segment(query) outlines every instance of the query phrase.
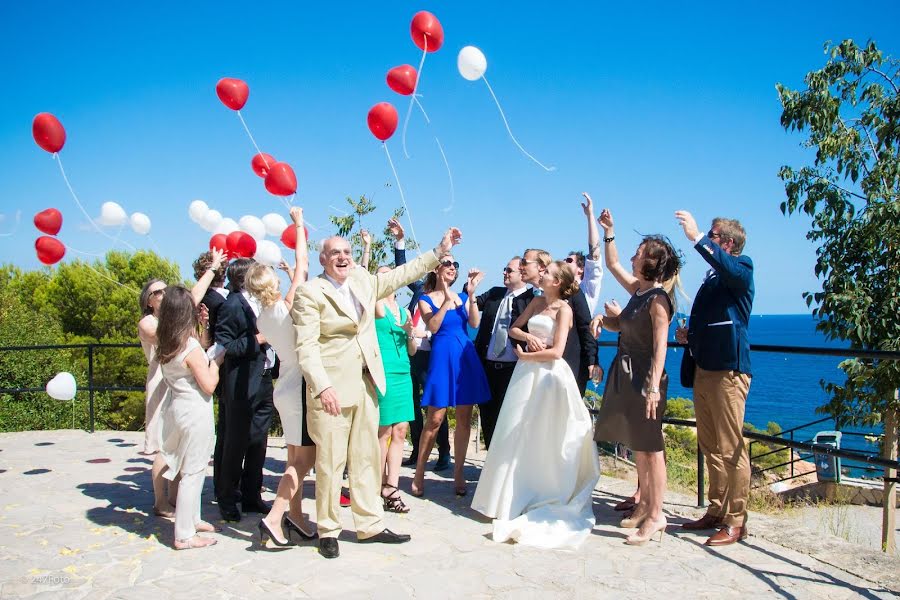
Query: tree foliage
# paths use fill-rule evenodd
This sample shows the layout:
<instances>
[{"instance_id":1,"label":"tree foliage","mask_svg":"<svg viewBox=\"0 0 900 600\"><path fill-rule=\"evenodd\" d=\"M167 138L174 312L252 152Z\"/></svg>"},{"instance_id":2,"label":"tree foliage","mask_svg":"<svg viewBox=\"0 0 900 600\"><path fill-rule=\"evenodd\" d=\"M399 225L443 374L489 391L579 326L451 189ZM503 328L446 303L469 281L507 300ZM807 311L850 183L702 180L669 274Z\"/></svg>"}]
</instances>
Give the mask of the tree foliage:
<instances>
[{"instance_id":1,"label":"tree foliage","mask_svg":"<svg viewBox=\"0 0 900 600\"><path fill-rule=\"evenodd\" d=\"M784 165L778 173L784 182L787 199L780 204L783 214L804 213L812 218L807 238L818 245L815 273L822 283L821 291L803 293L818 320L817 328L830 339L848 340L853 349L900 350L900 143L900 61L884 56L872 41L862 48L849 39L837 45L825 44L826 62L824 68L807 73L803 90L792 90L780 84L776 86L783 108L781 123L786 130L807 133L804 145L816 151L813 165L796 168ZM895 361L851 360L839 364L847 376L844 385L825 384L832 399L820 411L834 416L838 421L872 424L880 421L884 410L898 410L893 391L900 386L900 365Z\"/></svg>"},{"instance_id":2,"label":"tree foliage","mask_svg":"<svg viewBox=\"0 0 900 600\"><path fill-rule=\"evenodd\" d=\"M376 207L371 197L363 195L357 200L347 196L346 200L352 211L344 216L330 216L330 220L337 228L336 234L349 240L357 261L361 258L363 244L360 232L362 228L363 217L375 211ZM374 273L379 266L393 265L392 252L393 239L385 224L381 232L381 238L376 237L374 230L369 230L372 235L371 253L369 265L369 270ZM392 217L399 219L405 213L403 208L394 209ZM407 249L413 249L417 246L412 239L408 236Z\"/></svg>"}]
</instances>

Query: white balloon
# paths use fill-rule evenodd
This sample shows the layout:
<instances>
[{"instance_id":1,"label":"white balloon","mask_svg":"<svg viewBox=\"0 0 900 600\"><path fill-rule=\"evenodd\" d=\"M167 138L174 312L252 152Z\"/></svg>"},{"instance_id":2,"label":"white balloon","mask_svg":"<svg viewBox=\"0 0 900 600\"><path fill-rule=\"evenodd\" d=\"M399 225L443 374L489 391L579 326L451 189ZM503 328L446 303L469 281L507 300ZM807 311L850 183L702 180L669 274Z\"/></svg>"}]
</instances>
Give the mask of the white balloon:
<instances>
[{"instance_id":1,"label":"white balloon","mask_svg":"<svg viewBox=\"0 0 900 600\"><path fill-rule=\"evenodd\" d=\"M254 259L259 263L275 267L279 265L282 259L282 255L280 247L274 242L270 240L262 240L257 243L257 250Z\"/></svg>"},{"instance_id":2,"label":"white balloon","mask_svg":"<svg viewBox=\"0 0 900 600\"><path fill-rule=\"evenodd\" d=\"M140 235L147 235L151 228L151 222L148 216L142 213L137 212L130 215L130 224L134 232Z\"/></svg>"},{"instance_id":3,"label":"white balloon","mask_svg":"<svg viewBox=\"0 0 900 600\"><path fill-rule=\"evenodd\" d=\"M473 46L466 46L459 51L457 63L459 72L466 80L475 81L482 77L486 71L487 67L487 63L485 55L477 48Z\"/></svg>"},{"instance_id":4,"label":"white balloon","mask_svg":"<svg viewBox=\"0 0 900 600\"><path fill-rule=\"evenodd\" d=\"M72 374L68 372L60 372L46 384L46 391L49 396L55 399L65 401L73 400L76 394L77 388L76 380Z\"/></svg>"},{"instance_id":5,"label":"white balloon","mask_svg":"<svg viewBox=\"0 0 900 600\"><path fill-rule=\"evenodd\" d=\"M97 221L102 225L107 226L119 226L125 223L127 219L127 215L124 209L118 204L115 202L109 201L102 204L100 217Z\"/></svg>"},{"instance_id":6,"label":"white balloon","mask_svg":"<svg viewBox=\"0 0 900 600\"><path fill-rule=\"evenodd\" d=\"M283 232L287 227L287 223L284 217L276 213L269 213L262 217L262 221L265 226L267 234L273 237L280 237Z\"/></svg>"},{"instance_id":7,"label":"white balloon","mask_svg":"<svg viewBox=\"0 0 900 600\"><path fill-rule=\"evenodd\" d=\"M203 216L199 224L208 232L213 232L222 222L223 218L221 213L217 210L209 209Z\"/></svg>"},{"instance_id":8,"label":"white balloon","mask_svg":"<svg viewBox=\"0 0 900 600\"><path fill-rule=\"evenodd\" d=\"M203 200L193 200L189 206L189 213L191 220L201 225L203 218L210 209L208 205Z\"/></svg>"},{"instance_id":9,"label":"white balloon","mask_svg":"<svg viewBox=\"0 0 900 600\"><path fill-rule=\"evenodd\" d=\"M214 234L222 233L227 235L235 231L239 230L239 226L237 222L230 218L223 218L213 232Z\"/></svg>"},{"instance_id":10,"label":"white balloon","mask_svg":"<svg viewBox=\"0 0 900 600\"><path fill-rule=\"evenodd\" d=\"M249 234L258 241L266 237L266 228L262 220L255 216L249 215L245 215L240 218L238 222L241 231L243 231Z\"/></svg>"}]
</instances>

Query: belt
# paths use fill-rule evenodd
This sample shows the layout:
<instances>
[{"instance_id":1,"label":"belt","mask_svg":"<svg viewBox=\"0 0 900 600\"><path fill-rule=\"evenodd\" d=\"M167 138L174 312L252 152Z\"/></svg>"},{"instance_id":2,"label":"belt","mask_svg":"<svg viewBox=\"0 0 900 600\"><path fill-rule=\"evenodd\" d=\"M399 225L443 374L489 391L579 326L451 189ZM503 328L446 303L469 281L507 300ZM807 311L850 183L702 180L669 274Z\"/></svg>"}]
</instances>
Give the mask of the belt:
<instances>
[{"instance_id":1,"label":"belt","mask_svg":"<svg viewBox=\"0 0 900 600\"><path fill-rule=\"evenodd\" d=\"M485 363L489 368L493 368L495 370L500 370L508 368L512 368L516 366L516 361L495 361L485 360Z\"/></svg>"}]
</instances>

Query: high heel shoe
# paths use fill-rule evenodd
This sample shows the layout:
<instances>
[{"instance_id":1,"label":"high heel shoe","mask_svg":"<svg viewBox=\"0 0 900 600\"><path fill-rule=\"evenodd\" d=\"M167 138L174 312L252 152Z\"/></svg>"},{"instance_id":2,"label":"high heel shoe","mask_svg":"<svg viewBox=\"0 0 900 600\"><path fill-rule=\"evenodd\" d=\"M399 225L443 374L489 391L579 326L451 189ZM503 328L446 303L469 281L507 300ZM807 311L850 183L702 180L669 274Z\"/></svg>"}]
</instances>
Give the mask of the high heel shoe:
<instances>
[{"instance_id":1,"label":"high heel shoe","mask_svg":"<svg viewBox=\"0 0 900 600\"><path fill-rule=\"evenodd\" d=\"M640 530L626 539L625 543L629 545L642 545L654 537L656 533L660 533L658 541L661 543L668 524L664 518L662 521L650 521L649 526L643 535L640 534Z\"/></svg>"},{"instance_id":2,"label":"high heel shoe","mask_svg":"<svg viewBox=\"0 0 900 600\"><path fill-rule=\"evenodd\" d=\"M620 528L636 528L640 527L642 522L647 518L647 513L635 513L625 518L620 521Z\"/></svg>"},{"instance_id":3,"label":"high heel shoe","mask_svg":"<svg viewBox=\"0 0 900 600\"><path fill-rule=\"evenodd\" d=\"M312 534L305 532L298 524L291 520L287 514L284 514L282 520L282 528L288 531L288 539L290 539L290 534L292 531L297 533L302 539L307 541L319 538L317 532L313 532Z\"/></svg>"},{"instance_id":4,"label":"high heel shoe","mask_svg":"<svg viewBox=\"0 0 900 600\"><path fill-rule=\"evenodd\" d=\"M279 540L264 519L260 519L258 525L258 529L260 537L260 545L265 546L267 538L272 540L275 545L281 547L290 546L292 544L289 538L284 541Z\"/></svg>"}]
</instances>

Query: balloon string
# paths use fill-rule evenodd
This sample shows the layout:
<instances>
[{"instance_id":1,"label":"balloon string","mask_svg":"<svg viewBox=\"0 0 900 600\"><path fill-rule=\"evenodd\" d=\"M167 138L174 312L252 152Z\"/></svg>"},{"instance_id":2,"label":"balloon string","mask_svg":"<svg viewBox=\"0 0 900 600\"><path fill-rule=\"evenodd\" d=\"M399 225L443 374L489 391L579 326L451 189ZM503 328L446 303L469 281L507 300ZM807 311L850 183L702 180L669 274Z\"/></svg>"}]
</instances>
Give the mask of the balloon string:
<instances>
[{"instance_id":1,"label":"balloon string","mask_svg":"<svg viewBox=\"0 0 900 600\"><path fill-rule=\"evenodd\" d=\"M4 233L0 234L0 237L7 237L11 236L15 234L19 226L21 218L21 210L17 210L15 216L15 221L12 232Z\"/></svg>"},{"instance_id":2,"label":"balloon string","mask_svg":"<svg viewBox=\"0 0 900 600\"><path fill-rule=\"evenodd\" d=\"M546 171L551 172L556 170L556 166L547 167L526 151L524 147L519 143L513 134L506 118L503 110L494 92L485 76L483 74L481 78L482 78L487 86L491 95L493 98L509 135L513 142L520 150L520 151Z\"/></svg>"},{"instance_id":3,"label":"balloon string","mask_svg":"<svg viewBox=\"0 0 900 600\"><path fill-rule=\"evenodd\" d=\"M88 262L84 260L83 264L89 269L99 275L103 278L113 283L134 293L139 294L140 291L130 286L123 284L95 268ZM80 254L90 256L98 256L102 257L104 255L98 255L81 251L66 245L67 250Z\"/></svg>"},{"instance_id":4,"label":"balloon string","mask_svg":"<svg viewBox=\"0 0 900 600\"><path fill-rule=\"evenodd\" d=\"M134 246L124 241L107 234L90 216L78 198L67 177L65 172L58 152L52 155L57 162L65 183L69 190L78 207L94 228L102 235L115 242L120 242L129 248L133 251L136 250Z\"/></svg>"},{"instance_id":5,"label":"balloon string","mask_svg":"<svg viewBox=\"0 0 900 600\"><path fill-rule=\"evenodd\" d=\"M455 194L452 173L443 148L437 136L434 137L437 144L447 171L450 185L450 205L443 209L443 212L449 212L453 207L455 203Z\"/></svg>"},{"instance_id":6,"label":"balloon string","mask_svg":"<svg viewBox=\"0 0 900 600\"><path fill-rule=\"evenodd\" d=\"M406 212L412 234L413 240L420 255L421 255L421 249L417 241L417 235L416 235L411 213L407 205L402 187L386 143L382 143L384 149L395 179L401 198L402 203Z\"/></svg>"},{"instance_id":7,"label":"balloon string","mask_svg":"<svg viewBox=\"0 0 900 600\"><path fill-rule=\"evenodd\" d=\"M424 47L417 74L412 96L404 122L402 134L402 145L405 157L408 159L410 158L406 147L406 137L407 129L413 105L420 80L427 52L427 36L423 36Z\"/></svg>"},{"instance_id":8,"label":"balloon string","mask_svg":"<svg viewBox=\"0 0 900 600\"><path fill-rule=\"evenodd\" d=\"M422 113L425 119L426 123L430 125L430 120L423 106L415 95L414 94L413 99L413 100L417 106L418 106Z\"/></svg>"},{"instance_id":9,"label":"balloon string","mask_svg":"<svg viewBox=\"0 0 900 600\"><path fill-rule=\"evenodd\" d=\"M241 113L238 109L237 114L247 134L256 150L258 154L263 154L255 140L252 135ZM270 166L264 156L262 158L267 170L268 170Z\"/></svg>"},{"instance_id":10,"label":"balloon string","mask_svg":"<svg viewBox=\"0 0 900 600\"><path fill-rule=\"evenodd\" d=\"M160 256L162 256L162 254L158 246L153 238L148 234L147 233L147 237L151 244L155 253Z\"/></svg>"}]
</instances>

